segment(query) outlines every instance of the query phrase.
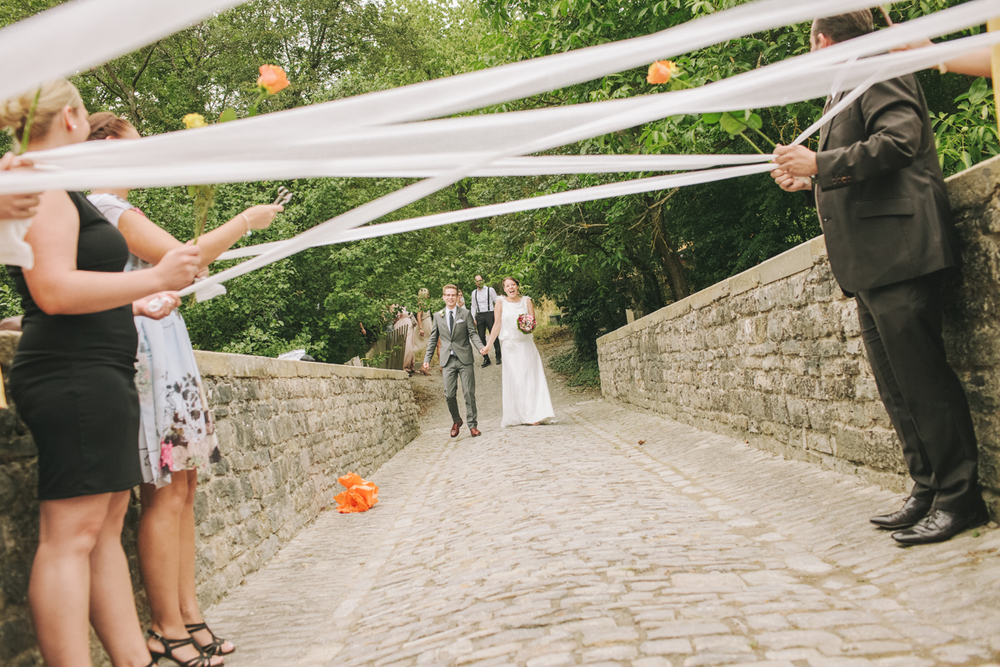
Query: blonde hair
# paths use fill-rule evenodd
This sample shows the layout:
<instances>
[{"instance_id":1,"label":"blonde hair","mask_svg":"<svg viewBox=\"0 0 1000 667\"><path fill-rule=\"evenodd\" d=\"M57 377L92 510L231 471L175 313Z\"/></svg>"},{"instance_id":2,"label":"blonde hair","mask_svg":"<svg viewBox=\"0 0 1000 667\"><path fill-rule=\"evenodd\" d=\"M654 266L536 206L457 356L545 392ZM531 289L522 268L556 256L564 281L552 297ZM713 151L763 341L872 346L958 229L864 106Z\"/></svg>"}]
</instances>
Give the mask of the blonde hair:
<instances>
[{"instance_id":1,"label":"blonde hair","mask_svg":"<svg viewBox=\"0 0 1000 667\"><path fill-rule=\"evenodd\" d=\"M6 127L12 132L15 148L20 149L20 143L24 134L25 125L37 94L39 95L31 125L30 139L44 139L54 120L66 106L76 109L83 106L82 98L73 84L63 78L41 84L40 89L33 89L18 96L0 102L0 127Z\"/></svg>"}]
</instances>

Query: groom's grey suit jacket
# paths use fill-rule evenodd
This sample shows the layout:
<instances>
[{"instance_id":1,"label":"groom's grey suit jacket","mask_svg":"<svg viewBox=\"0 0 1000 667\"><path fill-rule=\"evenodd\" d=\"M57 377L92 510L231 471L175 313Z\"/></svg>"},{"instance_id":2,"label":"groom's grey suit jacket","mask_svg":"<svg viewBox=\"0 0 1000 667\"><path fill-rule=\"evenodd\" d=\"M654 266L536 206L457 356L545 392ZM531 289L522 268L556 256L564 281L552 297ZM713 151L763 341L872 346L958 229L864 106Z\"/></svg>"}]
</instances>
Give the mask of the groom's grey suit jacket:
<instances>
[{"instance_id":1,"label":"groom's grey suit jacket","mask_svg":"<svg viewBox=\"0 0 1000 667\"><path fill-rule=\"evenodd\" d=\"M429 363L435 351L438 338L441 340L440 362L442 366L446 364L453 352L461 363L467 365L474 363L479 354L479 350L485 346L480 338L470 313L465 307L457 306L455 310L454 330L449 330L447 309L443 309L434 313L432 317L432 331L429 339L424 361Z\"/></svg>"}]
</instances>

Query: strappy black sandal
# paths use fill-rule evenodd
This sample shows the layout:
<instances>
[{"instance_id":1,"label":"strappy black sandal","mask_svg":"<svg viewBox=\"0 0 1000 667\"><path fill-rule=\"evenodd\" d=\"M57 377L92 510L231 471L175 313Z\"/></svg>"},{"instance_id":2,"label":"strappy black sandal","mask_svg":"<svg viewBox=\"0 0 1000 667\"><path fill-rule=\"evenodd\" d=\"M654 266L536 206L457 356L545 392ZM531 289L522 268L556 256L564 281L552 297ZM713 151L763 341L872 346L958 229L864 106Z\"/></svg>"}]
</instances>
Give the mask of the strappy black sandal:
<instances>
[{"instance_id":1,"label":"strappy black sandal","mask_svg":"<svg viewBox=\"0 0 1000 667\"><path fill-rule=\"evenodd\" d=\"M195 624L186 624L185 627L188 632L192 634L203 630L208 632L212 637L212 641L206 645L202 645L198 644L203 651L208 655L213 656L224 656L229 655L235 652L235 647L229 651L223 651L222 647L227 640L216 636L207 625L206 621Z\"/></svg>"},{"instance_id":2,"label":"strappy black sandal","mask_svg":"<svg viewBox=\"0 0 1000 667\"><path fill-rule=\"evenodd\" d=\"M150 654L153 660L153 664L157 664L158 660L166 658L172 661L177 665L181 667L211 667L212 656L207 655L192 637L189 636L185 639L168 639L151 629L146 632L151 638L159 642L163 648L162 652L155 651L150 648ZM173 656L173 650L192 644L200 654L184 662Z\"/></svg>"}]
</instances>

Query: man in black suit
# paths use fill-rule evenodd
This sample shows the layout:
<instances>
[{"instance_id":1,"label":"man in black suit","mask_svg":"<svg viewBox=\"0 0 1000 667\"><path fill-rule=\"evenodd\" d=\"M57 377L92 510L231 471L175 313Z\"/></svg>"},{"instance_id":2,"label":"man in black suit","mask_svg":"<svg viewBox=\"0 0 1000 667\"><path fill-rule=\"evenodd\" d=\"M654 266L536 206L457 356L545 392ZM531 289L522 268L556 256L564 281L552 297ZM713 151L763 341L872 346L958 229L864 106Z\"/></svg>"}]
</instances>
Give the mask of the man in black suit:
<instances>
[{"instance_id":1,"label":"man in black suit","mask_svg":"<svg viewBox=\"0 0 1000 667\"><path fill-rule=\"evenodd\" d=\"M897 531L891 536L903 546L943 541L989 520L978 483L978 450L968 403L959 379L947 363L942 335L941 279L958 264L951 214L924 95L915 76L910 75L875 84L822 129L818 153L801 146L777 147L773 177L786 192L813 189L833 272L845 294L856 297L863 339L881 397L903 447L904 457L914 484L910 497L899 511L870 519L878 527ZM810 36L813 51L873 31L872 12L865 10L814 21ZM838 94L829 104L834 105L844 94Z\"/></svg>"}]
</instances>

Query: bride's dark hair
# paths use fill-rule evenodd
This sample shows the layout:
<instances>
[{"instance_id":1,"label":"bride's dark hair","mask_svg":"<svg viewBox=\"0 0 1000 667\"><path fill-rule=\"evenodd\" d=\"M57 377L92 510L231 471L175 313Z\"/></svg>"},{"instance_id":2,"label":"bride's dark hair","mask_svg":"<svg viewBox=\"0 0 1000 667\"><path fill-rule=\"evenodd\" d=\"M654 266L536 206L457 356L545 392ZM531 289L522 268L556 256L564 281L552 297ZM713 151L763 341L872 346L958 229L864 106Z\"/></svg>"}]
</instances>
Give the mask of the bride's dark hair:
<instances>
[{"instance_id":1,"label":"bride's dark hair","mask_svg":"<svg viewBox=\"0 0 1000 667\"><path fill-rule=\"evenodd\" d=\"M520 285L520 284L518 280L512 276L507 276L502 280L501 285L505 284L507 280L510 280L514 282L518 287L519 289Z\"/></svg>"}]
</instances>

